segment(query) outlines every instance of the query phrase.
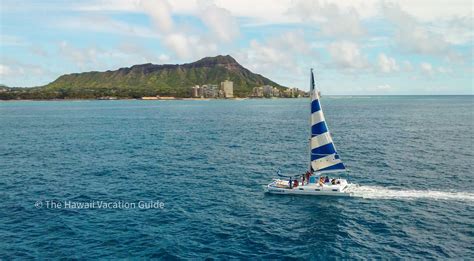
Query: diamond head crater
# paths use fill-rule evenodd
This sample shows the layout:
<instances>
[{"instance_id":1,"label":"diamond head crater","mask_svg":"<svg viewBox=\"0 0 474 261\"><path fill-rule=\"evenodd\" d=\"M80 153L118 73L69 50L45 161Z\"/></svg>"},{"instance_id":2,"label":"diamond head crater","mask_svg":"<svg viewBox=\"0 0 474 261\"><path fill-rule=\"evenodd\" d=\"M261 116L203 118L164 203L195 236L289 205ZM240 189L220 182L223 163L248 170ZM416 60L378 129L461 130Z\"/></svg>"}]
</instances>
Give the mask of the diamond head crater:
<instances>
[{"instance_id":1,"label":"diamond head crater","mask_svg":"<svg viewBox=\"0 0 474 261\"><path fill-rule=\"evenodd\" d=\"M281 85L259 74L254 73L242 66L230 55L221 55L213 57L206 57L192 63L178 64L164 64L160 65L149 63L102 72L96 71L66 74L61 76L51 83L42 86L27 88L0 85L0 100L27 99L38 100L61 99L170 99L193 98L244 98L248 97L261 98L283 97L290 98L305 96L306 93L296 88L289 88Z\"/></svg>"}]
</instances>

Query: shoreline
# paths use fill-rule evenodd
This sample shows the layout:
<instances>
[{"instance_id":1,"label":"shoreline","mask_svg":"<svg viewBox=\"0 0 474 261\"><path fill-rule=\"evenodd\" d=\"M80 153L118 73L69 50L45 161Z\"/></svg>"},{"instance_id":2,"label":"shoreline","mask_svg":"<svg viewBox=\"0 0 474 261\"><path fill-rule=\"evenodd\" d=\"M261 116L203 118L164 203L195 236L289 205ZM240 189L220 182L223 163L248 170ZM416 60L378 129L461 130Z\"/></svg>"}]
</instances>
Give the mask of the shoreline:
<instances>
[{"instance_id":1,"label":"shoreline","mask_svg":"<svg viewBox=\"0 0 474 261\"><path fill-rule=\"evenodd\" d=\"M304 99L310 97L304 97L292 98L282 97L262 98L248 97L246 98L230 98L226 99L208 98L185 98L163 99L140 99L135 98L107 99L7 99L0 99L0 103L3 102L26 101L55 101L59 102L68 101L129 101L133 100L140 101L191 101L189 100L198 101L226 100L234 100L238 101L247 100L268 100L291 99ZM412 95L407 95L402 94L400 95L324 95L327 97L383 97L423 97L421 96L430 97L440 97L447 96L445 97L460 96L464 96L469 97L474 96L474 94L434 94Z\"/></svg>"},{"instance_id":2,"label":"shoreline","mask_svg":"<svg viewBox=\"0 0 474 261\"><path fill-rule=\"evenodd\" d=\"M224 100L232 100L237 101L248 100L252 99L253 100L267 100L290 99L296 99L307 98L309 97L291 98L252 98L248 97L250 98L229 98L225 99L207 98L186 98L164 99L136 99L132 98L116 99L19 99L1 100L0 98L0 102L4 102L25 101L55 101L59 102L66 101L123 101L127 100L146 101L201 101Z\"/></svg>"}]
</instances>

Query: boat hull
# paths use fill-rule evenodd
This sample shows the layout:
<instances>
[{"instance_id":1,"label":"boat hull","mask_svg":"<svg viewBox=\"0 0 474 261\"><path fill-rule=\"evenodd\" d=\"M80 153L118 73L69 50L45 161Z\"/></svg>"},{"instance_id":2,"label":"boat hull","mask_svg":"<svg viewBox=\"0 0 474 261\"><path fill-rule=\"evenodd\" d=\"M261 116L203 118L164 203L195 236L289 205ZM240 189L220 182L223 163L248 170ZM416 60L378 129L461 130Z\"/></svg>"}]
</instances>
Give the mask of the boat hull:
<instances>
[{"instance_id":1,"label":"boat hull","mask_svg":"<svg viewBox=\"0 0 474 261\"><path fill-rule=\"evenodd\" d=\"M302 186L299 186L294 188L282 187L278 187L277 184L281 184L281 180L276 180L265 187L265 191L270 194L291 195L299 195L322 196L329 196L348 197L352 196L352 193L348 192L347 189L350 185L346 180L342 180L341 184L335 185L306 184Z\"/></svg>"}]
</instances>

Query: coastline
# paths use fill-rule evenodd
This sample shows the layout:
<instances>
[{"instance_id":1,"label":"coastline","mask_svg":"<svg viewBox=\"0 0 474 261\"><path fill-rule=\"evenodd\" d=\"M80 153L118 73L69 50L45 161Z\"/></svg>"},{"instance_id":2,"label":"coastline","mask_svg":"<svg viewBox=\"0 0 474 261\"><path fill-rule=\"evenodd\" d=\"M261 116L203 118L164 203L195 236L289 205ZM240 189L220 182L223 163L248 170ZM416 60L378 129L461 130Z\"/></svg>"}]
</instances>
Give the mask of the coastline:
<instances>
[{"instance_id":1,"label":"coastline","mask_svg":"<svg viewBox=\"0 0 474 261\"><path fill-rule=\"evenodd\" d=\"M191 100L198 101L226 100L235 100L239 101L246 100L264 100L297 99L304 99L309 97L301 97L293 98L281 97L263 98L248 97L244 98L229 98L225 99L207 98L185 98L163 99L151 99L131 98L109 99L7 99L0 99L0 102L28 101L55 101L59 102L64 101L122 101L126 100L149 101L187 101ZM410 95L406 94L392 95L371 95L368 94L364 95L323 95L326 97L358 97L356 98L366 97L420 97L424 96L429 97L440 97L447 96L445 97L461 96L465 96L467 97L474 96L474 94L424 94Z\"/></svg>"},{"instance_id":2,"label":"coastline","mask_svg":"<svg viewBox=\"0 0 474 261\"><path fill-rule=\"evenodd\" d=\"M122 101L126 100L131 101L129 100L144 101L196 101L229 100L237 101L248 100L267 100L290 99L297 99L306 98L308 97L290 98L253 98L249 97L247 98L229 98L225 99L205 98L185 98L163 99L142 99L138 98L138 99L133 98L115 99L20 99L0 100L0 102L4 102L25 101L53 101L57 102L68 101Z\"/></svg>"}]
</instances>

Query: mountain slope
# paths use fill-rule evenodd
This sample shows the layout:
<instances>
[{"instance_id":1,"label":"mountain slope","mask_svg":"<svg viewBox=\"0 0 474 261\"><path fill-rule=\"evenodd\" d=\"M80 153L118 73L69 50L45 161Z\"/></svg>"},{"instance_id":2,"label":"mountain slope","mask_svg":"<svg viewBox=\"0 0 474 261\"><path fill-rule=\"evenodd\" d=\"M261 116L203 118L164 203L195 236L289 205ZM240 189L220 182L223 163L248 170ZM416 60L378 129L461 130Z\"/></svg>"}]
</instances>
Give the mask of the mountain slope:
<instances>
[{"instance_id":1,"label":"mountain slope","mask_svg":"<svg viewBox=\"0 0 474 261\"><path fill-rule=\"evenodd\" d=\"M190 87L195 85L212 84L219 84L224 80L228 79L234 82L234 94L237 96L245 96L249 95L254 87L268 84L280 88L286 88L258 74L253 73L239 64L235 59L228 55L224 56L219 55L215 57L207 57L192 63L177 65L163 65L147 64L137 65L127 68L121 68L115 71L97 72L90 72L69 74L61 76L56 80L41 88L42 92L55 93L59 93L64 98L85 98L105 96L131 97L152 96L158 95L167 96L189 97L190 93Z\"/></svg>"}]
</instances>

